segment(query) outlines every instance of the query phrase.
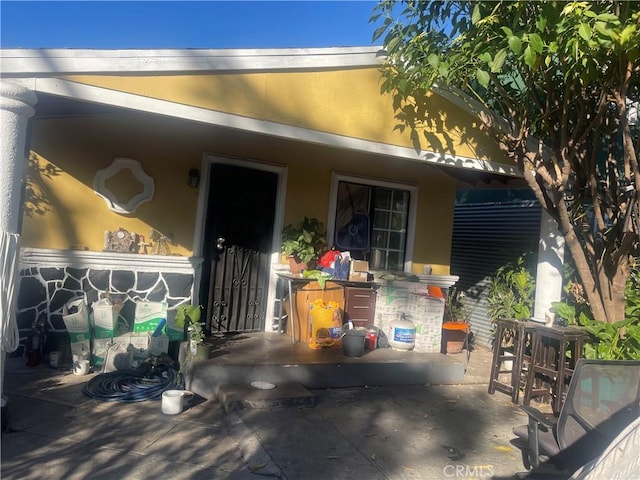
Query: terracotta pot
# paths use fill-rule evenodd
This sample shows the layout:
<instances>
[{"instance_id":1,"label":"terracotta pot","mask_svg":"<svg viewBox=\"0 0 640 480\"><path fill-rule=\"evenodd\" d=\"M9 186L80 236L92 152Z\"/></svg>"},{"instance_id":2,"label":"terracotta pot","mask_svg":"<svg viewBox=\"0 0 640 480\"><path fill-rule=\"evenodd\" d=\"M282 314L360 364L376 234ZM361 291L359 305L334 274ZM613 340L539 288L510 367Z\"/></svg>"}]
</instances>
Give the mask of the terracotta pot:
<instances>
[{"instance_id":1,"label":"terracotta pot","mask_svg":"<svg viewBox=\"0 0 640 480\"><path fill-rule=\"evenodd\" d=\"M449 322L445 322L443 325L443 343L447 354L453 354L460 353L463 351L467 338L469 327L467 323Z\"/></svg>"},{"instance_id":2,"label":"terracotta pot","mask_svg":"<svg viewBox=\"0 0 640 480\"><path fill-rule=\"evenodd\" d=\"M286 258L288 258L290 271L292 275L299 275L303 270L307 270L309 268L308 267L307 263L300 262L296 261L294 257L290 256Z\"/></svg>"}]
</instances>

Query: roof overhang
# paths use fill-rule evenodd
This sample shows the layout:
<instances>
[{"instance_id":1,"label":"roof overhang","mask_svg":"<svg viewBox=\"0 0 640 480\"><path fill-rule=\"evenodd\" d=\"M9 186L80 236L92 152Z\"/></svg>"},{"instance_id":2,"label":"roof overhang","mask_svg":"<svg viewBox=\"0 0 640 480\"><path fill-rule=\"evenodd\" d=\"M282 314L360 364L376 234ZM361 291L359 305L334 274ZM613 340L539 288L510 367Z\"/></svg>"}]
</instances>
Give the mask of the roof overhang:
<instances>
[{"instance_id":1,"label":"roof overhang","mask_svg":"<svg viewBox=\"0 0 640 480\"><path fill-rule=\"evenodd\" d=\"M1 67L4 76L24 75L27 71L30 76L80 74L128 74L132 75L150 73L163 74L201 72L233 72L295 70L326 68L345 68L370 67L379 65L377 54L381 47L302 48L282 49L239 49L131 50L53 49L12 49L0 50Z\"/></svg>"}]
</instances>

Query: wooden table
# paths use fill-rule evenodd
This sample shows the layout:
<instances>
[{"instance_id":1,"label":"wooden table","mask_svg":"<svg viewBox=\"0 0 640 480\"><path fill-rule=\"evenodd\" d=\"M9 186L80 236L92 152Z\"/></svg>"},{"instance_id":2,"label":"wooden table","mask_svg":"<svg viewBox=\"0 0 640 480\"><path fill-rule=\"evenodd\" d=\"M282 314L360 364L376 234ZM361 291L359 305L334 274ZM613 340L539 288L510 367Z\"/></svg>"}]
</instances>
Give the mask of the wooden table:
<instances>
[{"instance_id":1,"label":"wooden table","mask_svg":"<svg viewBox=\"0 0 640 480\"><path fill-rule=\"evenodd\" d=\"M291 343L296 343L296 338L303 339L303 331L296 330L296 322L300 323L299 327L302 326L302 319L296 319L297 304L296 293L304 287L318 280L313 278L307 278L293 275L287 272L275 272L276 276L280 279L286 282L289 301L289 319L288 324L291 337ZM341 308L344 308L344 296L343 287L348 286L366 288L376 288L380 286L377 282L362 282L343 280L329 279L327 282L327 289L323 290L320 288L313 290L318 292L315 298L320 298L331 295L336 286L339 286L342 296L341 303L337 297L336 299L341 304Z\"/></svg>"}]
</instances>

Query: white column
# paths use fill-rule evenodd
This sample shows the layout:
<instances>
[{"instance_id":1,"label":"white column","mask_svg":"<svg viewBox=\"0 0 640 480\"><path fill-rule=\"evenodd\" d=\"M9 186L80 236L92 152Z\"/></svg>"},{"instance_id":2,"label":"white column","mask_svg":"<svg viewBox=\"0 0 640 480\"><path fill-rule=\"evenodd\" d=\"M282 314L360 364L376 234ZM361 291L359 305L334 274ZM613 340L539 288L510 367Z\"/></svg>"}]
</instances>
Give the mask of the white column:
<instances>
[{"instance_id":1,"label":"white column","mask_svg":"<svg viewBox=\"0 0 640 480\"><path fill-rule=\"evenodd\" d=\"M34 113L33 105L37 102L37 95L30 90L9 81L0 80L0 233L2 250L0 254L3 261L0 267L0 347L0 397L3 392L5 354L9 351L13 351L17 345L17 329L15 309L15 302L17 282L16 265L20 247L19 230L23 187L26 169L26 136L28 120Z\"/></svg>"},{"instance_id":2,"label":"white column","mask_svg":"<svg viewBox=\"0 0 640 480\"><path fill-rule=\"evenodd\" d=\"M536 283L534 314L534 321L546 322L546 316L550 311L552 302L560 301L562 292L563 284L564 239L558 230L556 221L550 216L546 210L542 210L541 220Z\"/></svg>"},{"instance_id":3,"label":"white column","mask_svg":"<svg viewBox=\"0 0 640 480\"><path fill-rule=\"evenodd\" d=\"M0 80L0 221L0 231L12 233L17 233L20 223L21 205L23 184L26 170L25 145L28 119L34 114L33 106L38 101L35 93L19 85L6 80Z\"/></svg>"}]
</instances>

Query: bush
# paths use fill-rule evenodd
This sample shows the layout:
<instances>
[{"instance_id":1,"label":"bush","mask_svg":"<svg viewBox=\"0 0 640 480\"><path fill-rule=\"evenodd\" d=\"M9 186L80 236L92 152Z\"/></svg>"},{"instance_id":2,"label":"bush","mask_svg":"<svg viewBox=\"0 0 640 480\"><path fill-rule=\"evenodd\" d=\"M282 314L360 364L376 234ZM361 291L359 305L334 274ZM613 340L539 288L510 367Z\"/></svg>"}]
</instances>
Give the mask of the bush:
<instances>
[{"instance_id":1,"label":"bush","mask_svg":"<svg viewBox=\"0 0 640 480\"><path fill-rule=\"evenodd\" d=\"M513 318L527 320L531 318L534 302L535 280L529 268L526 264L525 257L521 256L515 262L511 262L499 268L491 281L487 298L488 304L487 312L493 324L500 318Z\"/></svg>"}]
</instances>

